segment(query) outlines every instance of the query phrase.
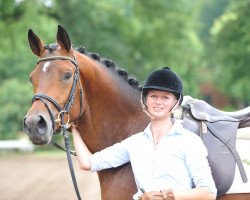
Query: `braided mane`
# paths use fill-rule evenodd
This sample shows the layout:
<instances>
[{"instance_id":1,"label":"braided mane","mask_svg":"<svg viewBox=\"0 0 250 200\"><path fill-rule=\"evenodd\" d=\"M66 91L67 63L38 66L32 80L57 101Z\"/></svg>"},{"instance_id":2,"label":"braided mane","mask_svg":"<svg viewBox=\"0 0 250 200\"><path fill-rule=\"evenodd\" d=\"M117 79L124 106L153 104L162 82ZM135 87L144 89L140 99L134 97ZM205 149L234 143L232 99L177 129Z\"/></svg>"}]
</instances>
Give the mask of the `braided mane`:
<instances>
[{"instance_id":1,"label":"braided mane","mask_svg":"<svg viewBox=\"0 0 250 200\"><path fill-rule=\"evenodd\" d=\"M118 75L131 86L141 91L142 87L139 84L138 80L128 75L127 71L116 66L116 65L113 61L106 58L102 58L98 53L91 52L87 52L87 51L84 47L80 47L75 50L93 59L94 60L99 62L108 68L111 69L116 72L117 76Z\"/></svg>"},{"instance_id":2,"label":"braided mane","mask_svg":"<svg viewBox=\"0 0 250 200\"><path fill-rule=\"evenodd\" d=\"M139 85L139 81L135 79L135 78L128 75L127 71L116 66L116 65L113 61L106 58L102 58L98 53L91 52L87 52L87 51L84 47L81 47L77 48L73 48L80 53L85 55L94 60L99 62L103 65L110 69L111 69L132 87L138 89L140 92L142 89L143 88ZM52 44L43 46L46 47L44 48L52 52L57 49L58 45L59 44L54 43Z\"/></svg>"},{"instance_id":3,"label":"braided mane","mask_svg":"<svg viewBox=\"0 0 250 200\"><path fill-rule=\"evenodd\" d=\"M91 52L87 52L87 51L84 47L81 47L77 48L73 48L80 53L85 55L96 61L100 62L103 65L110 69L111 69L126 82L131 86L134 88L139 90L140 92L142 89L143 88L139 85L139 81L137 80L133 77L129 76L126 70L124 69L119 68L113 61L106 58L101 57L98 53ZM50 50L48 51L52 52L57 49L58 45L59 44L54 43L53 44L47 45L45 45L45 49Z\"/></svg>"}]
</instances>

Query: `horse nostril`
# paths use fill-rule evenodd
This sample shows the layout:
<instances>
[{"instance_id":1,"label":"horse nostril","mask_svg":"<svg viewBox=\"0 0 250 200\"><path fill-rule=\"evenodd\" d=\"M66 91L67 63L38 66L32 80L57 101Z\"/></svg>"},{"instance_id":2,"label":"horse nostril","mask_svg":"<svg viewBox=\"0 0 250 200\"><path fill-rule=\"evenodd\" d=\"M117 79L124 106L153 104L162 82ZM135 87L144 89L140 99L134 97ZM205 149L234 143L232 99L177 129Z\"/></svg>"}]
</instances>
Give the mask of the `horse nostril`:
<instances>
[{"instance_id":1,"label":"horse nostril","mask_svg":"<svg viewBox=\"0 0 250 200\"><path fill-rule=\"evenodd\" d=\"M37 124L37 128L39 133L41 134L45 134L47 130L47 124L43 116L39 116L40 118Z\"/></svg>"},{"instance_id":2,"label":"horse nostril","mask_svg":"<svg viewBox=\"0 0 250 200\"><path fill-rule=\"evenodd\" d=\"M26 123L26 117L24 117L23 122L23 128L24 132L28 133L28 127Z\"/></svg>"}]
</instances>

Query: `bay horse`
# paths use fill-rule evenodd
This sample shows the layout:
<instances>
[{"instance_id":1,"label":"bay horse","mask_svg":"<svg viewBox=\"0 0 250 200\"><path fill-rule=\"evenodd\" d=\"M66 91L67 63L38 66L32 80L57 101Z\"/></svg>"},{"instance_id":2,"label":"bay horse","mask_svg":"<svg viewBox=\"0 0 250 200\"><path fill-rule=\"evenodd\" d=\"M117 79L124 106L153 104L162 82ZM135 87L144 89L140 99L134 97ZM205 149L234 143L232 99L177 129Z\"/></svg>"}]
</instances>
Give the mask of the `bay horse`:
<instances>
[{"instance_id":1,"label":"bay horse","mask_svg":"<svg viewBox=\"0 0 250 200\"><path fill-rule=\"evenodd\" d=\"M51 140L55 131L60 130L60 119L58 123L59 108L65 108L64 114L65 121L76 122L82 138L92 153L99 151L132 135L143 130L150 121L141 108L140 99L141 89L137 81L133 78L129 77L125 70L120 69L116 67L113 61L101 58L97 53L88 53L85 49L81 48L77 50L73 49L69 36L65 29L59 24L57 34L57 43L48 45L45 45L41 39L30 29L28 33L28 39L32 51L39 59L35 68L30 75L30 80L33 86L34 94L32 105L24 118L23 124L24 130L28 135L30 140L36 145L47 145ZM128 163L120 167L112 169L105 170L98 172L98 176L101 190L101 196L103 200L131 200L133 195L137 190L132 172L131 165ZM250 199L250 193L245 194L226 194L217 199L224 200L233 200L231 199L243 200ZM244 121L243 126L248 126L249 122Z\"/></svg>"}]
</instances>

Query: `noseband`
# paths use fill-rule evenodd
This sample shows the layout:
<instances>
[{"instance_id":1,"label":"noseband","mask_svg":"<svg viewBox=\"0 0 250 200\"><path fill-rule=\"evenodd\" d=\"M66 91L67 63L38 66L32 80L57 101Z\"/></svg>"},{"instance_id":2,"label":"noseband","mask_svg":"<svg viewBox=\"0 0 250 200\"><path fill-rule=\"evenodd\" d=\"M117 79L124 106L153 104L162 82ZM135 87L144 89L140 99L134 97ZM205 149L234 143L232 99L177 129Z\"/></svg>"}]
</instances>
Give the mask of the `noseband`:
<instances>
[{"instance_id":1,"label":"noseband","mask_svg":"<svg viewBox=\"0 0 250 200\"><path fill-rule=\"evenodd\" d=\"M61 125L60 123L63 119L64 112L66 114L68 114L68 123L69 121L69 112L71 108L73 105L75 97L75 92L77 83L79 84L80 88L80 109L78 117L74 120L77 120L81 115L83 111L82 100L82 93L83 93L81 84L79 78L79 66L75 58L73 59L69 57L63 56L54 56L52 57L48 57L42 58L37 61L37 64L44 61L57 60L68 60L73 63L76 69L74 75L73 80L73 84L69 95L67 101L64 106L64 108L63 108L51 97L47 95L43 94L38 94L34 95L32 99L32 103L36 100L41 100L45 105L50 115L50 119L51 117L53 131L55 132L55 123L57 122ZM59 112L57 121L55 120L54 115L53 115L51 110L45 100L46 100L53 104L54 106L58 111Z\"/></svg>"}]
</instances>

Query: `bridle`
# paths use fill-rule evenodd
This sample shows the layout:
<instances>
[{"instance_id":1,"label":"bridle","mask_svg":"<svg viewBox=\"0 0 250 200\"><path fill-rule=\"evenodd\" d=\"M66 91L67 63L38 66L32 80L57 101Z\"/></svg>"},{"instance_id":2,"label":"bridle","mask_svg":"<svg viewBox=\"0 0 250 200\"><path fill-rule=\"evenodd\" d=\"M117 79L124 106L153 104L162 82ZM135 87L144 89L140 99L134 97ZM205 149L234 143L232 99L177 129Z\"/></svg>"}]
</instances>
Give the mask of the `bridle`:
<instances>
[{"instance_id":1,"label":"bridle","mask_svg":"<svg viewBox=\"0 0 250 200\"><path fill-rule=\"evenodd\" d=\"M80 118L83 112L83 102L82 104L83 96L83 91L79 76L80 72L79 70L79 66L75 57L74 55L74 59L73 59L69 57L65 56L55 56L51 57L40 58L37 62L38 65L41 62L53 60L67 60L74 64L75 68L76 68L75 72L73 76L73 82L71 90L67 100L63 108L60 106L58 102L51 97L47 95L43 94L35 94L32 99L32 103L37 100L39 100L43 102L49 113L52 122L52 126L53 132L54 133L60 132L62 129L65 142L65 148L62 147L53 141L51 141L51 144L60 149L66 151L67 155L68 162L71 174L71 176L74 186L76 194L79 200L81 200L80 194L78 189L74 171L72 160L70 154L76 155L75 152L71 151L70 148L70 144L69 135L67 131L68 126L70 121L69 114L70 111L73 105L75 97L75 92L77 84L79 84L80 102L80 110L78 116L74 121L75 121ZM55 120L54 116L51 110L46 101L46 100L50 102L58 111L59 113L57 119ZM60 128L59 130L55 130L55 124L59 122ZM68 119L66 123L64 121L64 116L66 113Z\"/></svg>"},{"instance_id":2,"label":"bridle","mask_svg":"<svg viewBox=\"0 0 250 200\"><path fill-rule=\"evenodd\" d=\"M83 110L82 100L82 96L83 92L80 80L79 79L79 66L75 58L73 59L69 57L63 56L55 56L51 57L48 57L42 58L37 61L37 65L38 64L41 62L53 60L67 60L71 61L74 65L76 69L74 74L73 77L73 84L69 95L67 101L64 106L64 108L63 108L51 97L47 95L43 94L37 94L33 96L32 103L36 100L41 100L45 105L50 115L50 119L51 117L53 131L56 132L55 128L55 124L56 122L60 124L59 122L62 121L63 115L63 114L67 114L68 116L68 123L69 121L69 114L70 110L73 105L75 97L75 92L77 83L79 84L80 88L80 110L78 116L74 121L78 119L82 114ZM55 120L51 110L48 105L45 100L46 100L53 104L58 111L59 111L58 117L59 118Z\"/></svg>"}]
</instances>

